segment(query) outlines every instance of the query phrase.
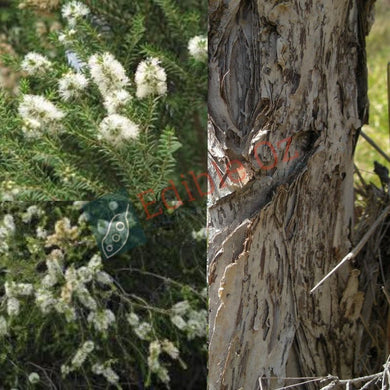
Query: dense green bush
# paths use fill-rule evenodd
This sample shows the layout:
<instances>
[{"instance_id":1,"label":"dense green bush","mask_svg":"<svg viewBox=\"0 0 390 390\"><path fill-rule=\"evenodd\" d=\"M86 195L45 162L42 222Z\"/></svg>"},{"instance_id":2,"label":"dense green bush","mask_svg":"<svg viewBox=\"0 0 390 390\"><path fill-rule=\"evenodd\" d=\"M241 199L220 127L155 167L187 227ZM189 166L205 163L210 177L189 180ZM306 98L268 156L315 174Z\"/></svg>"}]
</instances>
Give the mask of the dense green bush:
<instances>
[{"instance_id":1,"label":"dense green bush","mask_svg":"<svg viewBox=\"0 0 390 390\"><path fill-rule=\"evenodd\" d=\"M132 195L150 189L157 193L164 187L174 171L176 163L174 152L179 157L181 169L204 169L204 151L198 146L205 146L206 97L207 89L206 40L191 40L206 33L205 16L200 17L206 6L205 1L187 1L175 3L171 0L108 1L64 2L60 10L57 1L35 1L22 2L22 9L9 16L4 31L14 54L8 53L2 60L20 76L16 95L2 94L0 100L1 141L0 146L0 175L3 199L32 200L60 200L85 199L124 187ZM49 5L55 8L44 12L38 6Z\"/></svg>"}]
</instances>

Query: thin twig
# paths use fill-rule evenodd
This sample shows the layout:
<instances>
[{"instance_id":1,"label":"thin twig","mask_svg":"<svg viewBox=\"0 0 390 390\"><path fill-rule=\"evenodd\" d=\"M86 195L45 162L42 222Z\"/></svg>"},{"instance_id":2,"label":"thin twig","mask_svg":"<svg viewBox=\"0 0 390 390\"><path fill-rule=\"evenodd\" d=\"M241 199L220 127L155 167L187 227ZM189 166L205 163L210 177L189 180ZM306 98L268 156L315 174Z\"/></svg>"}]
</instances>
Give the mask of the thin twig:
<instances>
[{"instance_id":1,"label":"thin twig","mask_svg":"<svg viewBox=\"0 0 390 390\"><path fill-rule=\"evenodd\" d=\"M364 189L368 186L367 185L363 177L360 172L359 168L358 168L355 163L354 166L355 171L357 174L362 184Z\"/></svg>"},{"instance_id":2,"label":"thin twig","mask_svg":"<svg viewBox=\"0 0 390 390\"><path fill-rule=\"evenodd\" d=\"M361 130L361 133L360 133L365 140L378 151L378 153L382 155L389 163L390 161L390 157L384 152L383 151L374 141Z\"/></svg>"},{"instance_id":3,"label":"thin twig","mask_svg":"<svg viewBox=\"0 0 390 390\"><path fill-rule=\"evenodd\" d=\"M385 218L389 214L390 210L390 206L387 206L383 212L373 224L354 249L350 252L339 262L337 266L330 271L321 281L317 283L309 293L312 293L326 280L334 273L345 263L350 260L354 258L366 244L368 240L375 231L379 225Z\"/></svg>"},{"instance_id":4,"label":"thin twig","mask_svg":"<svg viewBox=\"0 0 390 390\"><path fill-rule=\"evenodd\" d=\"M289 389L295 387L304 385L309 383L321 381L324 378L315 378L317 379L313 379L309 380L294 384L278 388L275 390L282 390Z\"/></svg>"}]
</instances>

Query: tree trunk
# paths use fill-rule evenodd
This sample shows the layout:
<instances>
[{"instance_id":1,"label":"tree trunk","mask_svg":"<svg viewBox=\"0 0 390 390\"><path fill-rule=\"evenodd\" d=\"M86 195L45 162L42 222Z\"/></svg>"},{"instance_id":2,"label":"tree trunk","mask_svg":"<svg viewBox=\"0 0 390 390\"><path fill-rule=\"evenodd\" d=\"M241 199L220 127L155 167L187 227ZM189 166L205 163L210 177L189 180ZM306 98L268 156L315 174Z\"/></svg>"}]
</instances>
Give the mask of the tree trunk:
<instances>
[{"instance_id":1,"label":"tree trunk","mask_svg":"<svg viewBox=\"0 0 390 390\"><path fill-rule=\"evenodd\" d=\"M209 172L215 184L211 189L208 221L209 231L209 249L208 270L210 305L209 390L248 390L275 388L283 384L282 378L288 376L314 376L331 374L349 378L356 373L359 339L359 318L363 297L357 286L359 272L349 264L342 268L311 295L309 290L351 250L353 225L353 153L360 128L367 120L365 37L369 29L372 1L301 0L291 1L257 0L211 0L209 8L210 23L209 40Z\"/></svg>"}]
</instances>

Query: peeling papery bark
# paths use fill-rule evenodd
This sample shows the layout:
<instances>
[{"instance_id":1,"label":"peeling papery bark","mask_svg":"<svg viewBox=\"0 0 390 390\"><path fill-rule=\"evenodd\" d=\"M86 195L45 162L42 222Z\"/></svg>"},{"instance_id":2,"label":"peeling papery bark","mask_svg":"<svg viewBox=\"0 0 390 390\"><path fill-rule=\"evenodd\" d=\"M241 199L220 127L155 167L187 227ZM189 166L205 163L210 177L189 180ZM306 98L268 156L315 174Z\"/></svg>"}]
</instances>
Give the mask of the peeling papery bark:
<instances>
[{"instance_id":1,"label":"peeling papery bark","mask_svg":"<svg viewBox=\"0 0 390 390\"><path fill-rule=\"evenodd\" d=\"M209 247L208 274L210 305L209 390L249 390L273 388L283 385L283 380L268 380L269 377L336 375L342 378L354 376L360 341L359 318L363 296L358 290L358 272L349 263L311 295L310 290L351 249L353 223L353 155L358 133L368 116L365 40L371 16L372 1L273 1L275 0L210 1L209 62L209 172L217 186L209 198ZM226 171L226 166L234 160L242 169ZM289 136L292 143L286 152ZM305 387L318 388L318 384Z\"/></svg>"}]
</instances>

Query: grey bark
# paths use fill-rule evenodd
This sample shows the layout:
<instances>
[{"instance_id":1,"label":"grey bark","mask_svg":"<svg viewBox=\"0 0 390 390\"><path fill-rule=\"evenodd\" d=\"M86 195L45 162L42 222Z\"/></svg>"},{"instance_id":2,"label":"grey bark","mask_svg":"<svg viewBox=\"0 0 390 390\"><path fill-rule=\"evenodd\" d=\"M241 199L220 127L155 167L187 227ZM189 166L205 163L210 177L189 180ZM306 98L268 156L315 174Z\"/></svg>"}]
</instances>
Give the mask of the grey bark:
<instances>
[{"instance_id":1,"label":"grey bark","mask_svg":"<svg viewBox=\"0 0 390 390\"><path fill-rule=\"evenodd\" d=\"M334 375L350 377L354 374L360 341L357 330L363 297L358 290L358 271L348 264L312 295L308 292L351 249L353 222L353 154L359 130L368 116L365 37L370 28L372 1L303 0L287 1L261 0L211 0L209 7L209 171L215 184L210 190L208 219L209 235L208 279L210 301L209 390L254 390L260 388L260 379L270 377ZM262 379L262 388L276 388L284 381ZM271 147L260 143L268 141L275 149L277 164ZM292 143L286 152L288 137Z\"/></svg>"}]
</instances>

